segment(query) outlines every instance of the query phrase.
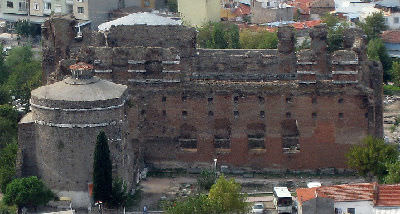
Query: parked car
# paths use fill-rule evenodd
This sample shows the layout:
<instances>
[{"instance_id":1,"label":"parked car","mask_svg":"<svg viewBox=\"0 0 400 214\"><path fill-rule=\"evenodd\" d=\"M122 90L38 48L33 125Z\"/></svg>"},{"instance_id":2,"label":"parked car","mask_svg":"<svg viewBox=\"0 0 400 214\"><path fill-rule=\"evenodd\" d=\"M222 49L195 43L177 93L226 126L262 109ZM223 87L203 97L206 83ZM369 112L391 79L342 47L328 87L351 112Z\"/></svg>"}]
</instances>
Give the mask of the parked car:
<instances>
[{"instance_id":1,"label":"parked car","mask_svg":"<svg viewBox=\"0 0 400 214\"><path fill-rule=\"evenodd\" d=\"M264 204L262 203L255 203L252 207L251 213L260 214L264 213Z\"/></svg>"}]
</instances>

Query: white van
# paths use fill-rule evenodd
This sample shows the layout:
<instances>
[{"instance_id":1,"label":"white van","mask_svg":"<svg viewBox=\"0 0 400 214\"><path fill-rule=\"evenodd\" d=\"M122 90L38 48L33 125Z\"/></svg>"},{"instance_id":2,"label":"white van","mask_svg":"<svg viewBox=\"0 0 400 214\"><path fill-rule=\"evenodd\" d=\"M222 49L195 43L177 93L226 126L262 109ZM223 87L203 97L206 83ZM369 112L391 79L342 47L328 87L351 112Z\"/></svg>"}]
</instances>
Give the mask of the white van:
<instances>
[{"instance_id":1,"label":"white van","mask_svg":"<svg viewBox=\"0 0 400 214\"><path fill-rule=\"evenodd\" d=\"M274 205L278 213L292 213L292 208L293 202L291 194L288 189L287 187L274 187L273 193L274 195L274 200L273 198Z\"/></svg>"}]
</instances>

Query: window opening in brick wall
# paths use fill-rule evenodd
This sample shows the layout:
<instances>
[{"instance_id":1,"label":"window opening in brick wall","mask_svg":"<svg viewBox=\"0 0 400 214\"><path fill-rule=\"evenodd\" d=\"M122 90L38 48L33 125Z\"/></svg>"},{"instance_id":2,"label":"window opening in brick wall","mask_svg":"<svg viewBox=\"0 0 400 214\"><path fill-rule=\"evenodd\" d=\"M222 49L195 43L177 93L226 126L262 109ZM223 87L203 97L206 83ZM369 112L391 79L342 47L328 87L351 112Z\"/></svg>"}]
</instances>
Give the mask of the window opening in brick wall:
<instances>
[{"instance_id":1,"label":"window opening in brick wall","mask_svg":"<svg viewBox=\"0 0 400 214\"><path fill-rule=\"evenodd\" d=\"M238 118L239 116L239 111L234 111L233 114L234 114L234 118Z\"/></svg>"},{"instance_id":2,"label":"window opening in brick wall","mask_svg":"<svg viewBox=\"0 0 400 214\"><path fill-rule=\"evenodd\" d=\"M162 102L166 102L167 98L168 97L163 96L162 98Z\"/></svg>"},{"instance_id":3,"label":"window opening in brick wall","mask_svg":"<svg viewBox=\"0 0 400 214\"><path fill-rule=\"evenodd\" d=\"M365 113L364 117L365 115L365 118L368 118L369 114L368 116L368 113Z\"/></svg>"},{"instance_id":4,"label":"window opening in brick wall","mask_svg":"<svg viewBox=\"0 0 400 214\"><path fill-rule=\"evenodd\" d=\"M187 111L182 111L182 116L185 117L189 114L188 113Z\"/></svg>"},{"instance_id":5,"label":"window opening in brick wall","mask_svg":"<svg viewBox=\"0 0 400 214\"><path fill-rule=\"evenodd\" d=\"M261 119L262 118L265 118L265 111L260 111L259 115Z\"/></svg>"},{"instance_id":6,"label":"window opening in brick wall","mask_svg":"<svg viewBox=\"0 0 400 214\"><path fill-rule=\"evenodd\" d=\"M238 96L234 96L234 103L238 103L239 99L239 97Z\"/></svg>"},{"instance_id":7,"label":"window opening in brick wall","mask_svg":"<svg viewBox=\"0 0 400 214\"><path fill-rule=\"evenodd\" d=\"M300 151L299 137L300 137L299 131L298 128L297 120L293 119L287 119L281 122L282 129L282 148L284 153L296 153Z\"/></svg>"},{"instance_id":8,"label":"window opening in brick wall","mask_svg":"<svg viewBox=\"0 0 400 214\"><path fill-rule=\"evenodd\" d=\"M180 128L180 136L178 137L178 141L179 145L182 150L196 150L197 148L197 131L195 127L191 125L184 123Z\"/></svg>"},{"instance_id":9,"label":"window opening in brick wall","mask_svg":"<svg viewBox=\"0 0 400 214\"><path fill-rule=\"evenodd\" d=\"M213 111L209 111L208 114L208 116L214 116L214 112Z\"/></svg>"},{"instance_id":10,"label":"window opening in brick wall","mask_svg":"<svg viewBox=\"0 0 400 214\"><path fill-rule=\"evenodd\" d=\"M147 114L146 113L146 110L141 110L140 114L143 115Z\"/></svg>"},{"instance_id":11,"label":"window opening in brick wall","mask_svg":"<svg viewBox=\"0 0 400 214\"><path fill-rule=\"evenodd\" d=\"M312 113L312 118L315 119L317 118L317 113L315 112Z\"/></svg>"},{"instance_id":12,"label":"window opening in brick wall","mask_svg":"<svg viewBox=\"0 0 400 214\"><path fill-rule=\"evenodd\" d=\"M208 97L207 101L208 99L208 103L213 103L213 97Z\"/></svg>"},{"instance_id":13,"label":"window opening in brick wall","mask_svg":"<svg viewBox=\"0 0 400 214\"><path fill-rule=\"evenodd\" d=\"M344 116L344 114L343 113L339 113L338 116L341 120Z\"/></svg>"},{"instance_id":14,"label":"window opening in brick wall","mask_svg":"<svg viewBox=\"0 0 400 214\"><path fill-rule=\"evenodd\" d=\"M287 97L286 99L286 103L290 103L288 104L293 103L293 98L291 97Z\"/></svg>"},{"instance_id":15,"label":"window opening in brick wall","mask_svg":"<svg viewBox=\"0 0 400 214\"><path fill-rule=\"evenodd\" d=\"M256 150L265 149L265 124L261 123L252 123L247 125L248 143L248 149L251 150Z\"/></svg>"},{"instance_id":16,"label":"window opening in brick wall","mask_svg":"<svg viewBox=\"0 0 400 214\"><path fill-rule=\"evenodd\" d=\"M317 104L317 98L316 97L312 97L312 104Z\"/></svg>"},{"instance_id":17,"label":"window opening in brick wall","mask_svg":"<svg viewBox=\"0 0 400 214\"><path fill-rule=\"evenodd\" d=\"M166 116L166 110L162 110L162 116Z\"/></svg>"},{"instance_id":18,"label":"window opening in brick wall","mask_svg":"<svg viewBox=\"0 0 400 214\"><path fill-rule=\"evenodd\" d=\"M227 136L222 136L216 135L214 141L214 147L217 149L230 149L230 138L226 137Z\"/></svg>"},{"instance_id":19,"label":"window opening in brick wall","mask_svg":"<svg viewBox=\"0 0 400 214\"><path fill-rule=\"evenodd\" d=\"M187 100L187 96L186 95L182 95L181 99L182 101L186 101Z\"/></svg>"},{"instance_id":20,"label":"window opening in brick wall","mask_svg":"<svg viewBox=\"0 0 400 214\"><path fill-rule=\"evenodd\" d=\"M221 150L226 149L230 149L231 139L230 141L231 131L231 124L229 120L225 118L221 119L215 119L214 124L215 133L214 136L214 148L217 149Z\"/></svg>"},{"instance_id":21,"label":"window opening in brick wall","mask_svg":"<svg viewBox=\"0 0 400 214\"><path fill-rule=\"evenodd\" d=\"M261 104L265 103L265 98L261 96L258 96L259 103Z\"/></svg>"},{"instance_id":22,"label":"window opening in brick wall","mask_svg":"<svg viewBox=\"0 0 400 214\"><path fill-rule=\"evenodd\" d=\"M344 101L344 99L343 98L339 98L338 101L338 103L343 103Z\"/></svg>"},{"instance_id":23,"label":"window opening in brick wall","mask_svg":"<svg viewBox=\"0 0 400 214\"><path fill-rule=\"evenodd\" d=\"M290 112L287 112L286 114L286 118L291 118L291 116L292 116Z\"/></svg>"}]
</instances>

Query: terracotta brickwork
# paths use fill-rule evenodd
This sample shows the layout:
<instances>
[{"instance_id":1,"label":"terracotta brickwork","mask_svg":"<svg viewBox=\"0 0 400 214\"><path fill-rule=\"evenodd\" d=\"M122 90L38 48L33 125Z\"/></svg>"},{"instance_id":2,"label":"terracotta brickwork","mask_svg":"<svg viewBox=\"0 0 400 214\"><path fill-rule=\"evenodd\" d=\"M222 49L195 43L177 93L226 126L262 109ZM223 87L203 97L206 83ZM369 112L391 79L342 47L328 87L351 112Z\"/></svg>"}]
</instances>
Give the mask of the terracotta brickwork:
<instances>
[{"instance_id":1,"label":"terracotta brickwork","mask_svg":"<svg viewBox=\"0 0 400 214\"><path fill-rule=\"evenodd\" d=\"M295 52L293 28L281 27L278 33L279 41L278 50L209 50L196 48L196 33L194 29L178 26L120 26L111 28L109 32L84 32L82 40L57 38L72 34L74 20L63 18L54 18L44 23L44 79L49 83L64 79L68 66L81 60L94 66L96 76L128 86L130 98L127 113L129 141L132 145L139 148L146 164L159 168L192 168L209 166L216 157L219 164L237 168L264 170L269 169L286 169L305 170L331 167L346 168L346 154L350 147L368 135L382 136L382 69L380 65L367 60L361 33L357 31L347 32L345 39L345 50L328 53L326 46L326 28L321 26L311 30L311 49Z\"/></svg>"}]
</instances>

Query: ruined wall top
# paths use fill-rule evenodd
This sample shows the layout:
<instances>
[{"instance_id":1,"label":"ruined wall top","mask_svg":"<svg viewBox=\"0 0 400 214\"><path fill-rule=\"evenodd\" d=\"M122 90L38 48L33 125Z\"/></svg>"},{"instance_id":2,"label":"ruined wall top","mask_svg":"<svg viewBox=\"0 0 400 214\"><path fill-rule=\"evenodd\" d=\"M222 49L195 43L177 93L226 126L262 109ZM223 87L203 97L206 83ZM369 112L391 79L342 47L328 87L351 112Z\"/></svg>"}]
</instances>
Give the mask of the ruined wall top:
<instances>
[{"instance_id":1,"label":"ruined wall top","mask_svg":"<svg viewBox=\"0 0 400 214\"><path fill-rule=\"evenodd\" d=\"M82 38L77 39L74 19L52 18L45 22L43 31L44 47L44 59L43 68L47 78L53 73L58 79L69 74L68 66L79 61L85 62L93 65L95 74L110 74L113 78L117 77L114 72L127 72L135 80L130 82L147 82L146 78L159 82L178 83L183 81L200 80L255 81L288 80L296 80L300 83L311 84L321 80L329 80L339 84L358 83L362 78L361 61L367 60L363 46L365 42L361 33L356 30L349 30L344 33L343 49L332 53L328 52L327 45L327 27L323 24L310 30L311 48L306 50L296 51L295 45L296 41L294 28L289 26L280 27L277 32L279 41L277 50L229 50L203 49L197 48L196 38L197 34L196 29L183 26L150 26L144 25L122 26L114 26L105 32L84 30ZM160 81L166 75L170 79Z\"/></svg>"}]
</instances>

